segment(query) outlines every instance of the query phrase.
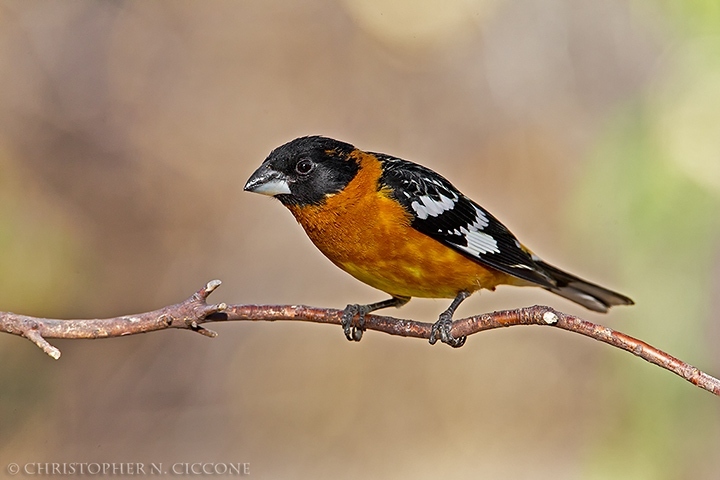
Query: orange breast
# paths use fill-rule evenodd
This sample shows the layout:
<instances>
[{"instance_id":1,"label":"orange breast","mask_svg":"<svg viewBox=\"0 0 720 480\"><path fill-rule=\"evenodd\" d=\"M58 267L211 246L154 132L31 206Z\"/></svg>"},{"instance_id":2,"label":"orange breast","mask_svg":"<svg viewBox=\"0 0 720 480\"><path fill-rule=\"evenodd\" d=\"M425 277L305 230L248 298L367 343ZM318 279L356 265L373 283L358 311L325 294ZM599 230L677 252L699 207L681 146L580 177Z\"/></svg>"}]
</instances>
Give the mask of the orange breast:
<instances>
[{"instance_id":1,"label":"orange breast","mask_svg":"<svg viewBox=\"0 0 720 480\"><path fill-rule=\"evenodd\" d=\"M381 172L379 163L372 157L358 151L353 154L361 164L361 169L355 178L342 192L328 197L325 203L319 206L300 207L290 206L291 211L314 244L335 264L362 282L393 295L410 297L453 298L461 289L472 292L482 288L493 289L500 284L514 282L509 276L496 270L486 268L412 228L411 217L402 206L387 196L387 191L378 191L377 185Z\"/></svg>"}]
</instances>

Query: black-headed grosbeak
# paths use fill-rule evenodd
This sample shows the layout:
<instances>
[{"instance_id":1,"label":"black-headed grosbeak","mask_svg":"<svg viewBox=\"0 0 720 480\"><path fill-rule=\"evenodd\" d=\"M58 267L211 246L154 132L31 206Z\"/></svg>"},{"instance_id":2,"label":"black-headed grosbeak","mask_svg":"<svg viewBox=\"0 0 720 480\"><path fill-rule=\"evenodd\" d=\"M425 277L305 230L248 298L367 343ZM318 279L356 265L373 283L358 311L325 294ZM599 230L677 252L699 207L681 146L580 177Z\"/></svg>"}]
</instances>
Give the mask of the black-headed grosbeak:
<instances>
[{"instance_id":1,"label":"black-headed grosbeak","mask_svg":"<svg viewBox=\"0 0 720 480\"><path fill-rule=\"evenodd\" d=\"M364 152L347 143L319 136L298 138L273 150L246 183L244 190L275 197L290 210L312 241L333 263L359 280L391 295L391 299L367 305L347 305L343 315L343 329L348 340L360 341L364 316L370 312L391 306L400 307L413 297L454 298L433 326L430 343L441 341L455 347L463 346L466 337L454 338L450 333L453 314L462 301L479 289L494 290L498 285L539 286L597 312L605 312L613 305L632 305L633 301L627 297L576 277L546 263L519 242L509 230L487 211L457 190L450 182L435 172L420 165L381 153ZM351 326L355 315L359 315L357 326Z\"/></svg>"}]
</instances>

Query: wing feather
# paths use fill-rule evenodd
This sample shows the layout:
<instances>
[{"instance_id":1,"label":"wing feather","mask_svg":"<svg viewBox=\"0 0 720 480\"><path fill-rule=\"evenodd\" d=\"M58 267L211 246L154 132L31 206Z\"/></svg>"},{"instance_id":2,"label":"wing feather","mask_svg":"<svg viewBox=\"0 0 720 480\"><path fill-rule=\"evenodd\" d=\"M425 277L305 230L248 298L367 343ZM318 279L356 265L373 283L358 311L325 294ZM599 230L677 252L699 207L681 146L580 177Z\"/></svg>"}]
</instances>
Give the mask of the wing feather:
<instances>
[{"instance_id":1,"label":"wing feather","mask_svg":"<svg viewBox=\"0 0 720 480\"><path fill-rule=\"evenodd\" d=\"M507 228L487 211L464 195L442 176L423 166L384 154L374 153L384 165L379 187L388 187L394 198L413 216L412 228L452 248L473 261L547 288L555 287L556 282L533 258Z\"/></svg>"}]
</instances>

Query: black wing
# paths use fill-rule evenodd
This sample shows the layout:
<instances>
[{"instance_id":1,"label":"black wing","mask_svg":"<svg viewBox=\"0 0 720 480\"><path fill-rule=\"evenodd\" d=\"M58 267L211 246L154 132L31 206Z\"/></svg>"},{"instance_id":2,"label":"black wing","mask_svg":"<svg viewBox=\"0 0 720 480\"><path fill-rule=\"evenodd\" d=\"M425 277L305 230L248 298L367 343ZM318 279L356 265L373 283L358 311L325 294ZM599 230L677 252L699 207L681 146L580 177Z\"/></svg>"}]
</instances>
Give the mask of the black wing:
<instances>
[{"instance_id":1,"label":"black wing","mask_svg":"<svg viewBox=\"0 0 720 480\"><path fill-rule=\"evenodd\" d=\"M534 260L532 255L524 250L520 243L508 229L487 211L465 196L448 181L434 171L417 164L383 154L374 153L384 165L379 187L389 187L392 196L413 216L412 227L462 254L468 258L481 264L547 288L555 287L555 281Z\"/></svg>"}]
</instances>

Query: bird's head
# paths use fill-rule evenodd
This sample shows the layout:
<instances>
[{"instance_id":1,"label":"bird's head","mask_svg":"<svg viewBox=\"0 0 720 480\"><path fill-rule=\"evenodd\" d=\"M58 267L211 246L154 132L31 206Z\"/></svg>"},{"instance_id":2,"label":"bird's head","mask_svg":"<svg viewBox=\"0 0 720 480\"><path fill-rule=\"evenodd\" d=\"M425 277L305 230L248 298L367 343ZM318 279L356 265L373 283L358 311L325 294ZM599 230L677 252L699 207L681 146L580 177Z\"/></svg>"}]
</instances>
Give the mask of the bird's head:
<instances>
[{"instance_id":1,"label":"bird's head","mask_svg":"<svg viewBox=\"0 0 720 480\"><path fill-rule=\"evenodd\" d=\"M322 203L327 197L342 190L357 174L360 165L349 155L356 149L352 145L329 138L318 136L309 136L295 139L273 150L263 163L251 176L243 190L276 197L285 205L314 205Z\"/></svg>"}]
</instances>

